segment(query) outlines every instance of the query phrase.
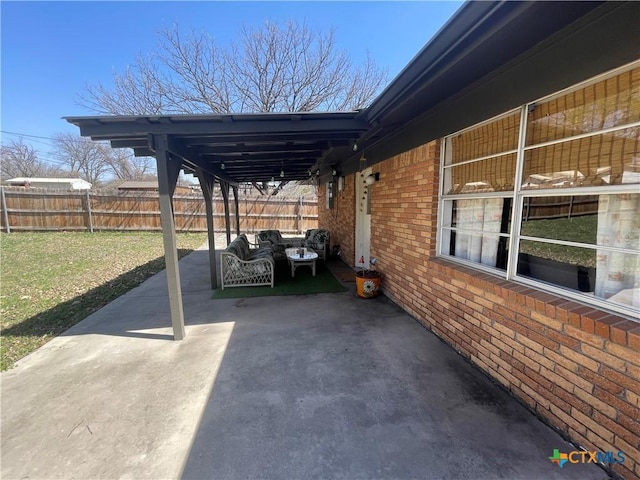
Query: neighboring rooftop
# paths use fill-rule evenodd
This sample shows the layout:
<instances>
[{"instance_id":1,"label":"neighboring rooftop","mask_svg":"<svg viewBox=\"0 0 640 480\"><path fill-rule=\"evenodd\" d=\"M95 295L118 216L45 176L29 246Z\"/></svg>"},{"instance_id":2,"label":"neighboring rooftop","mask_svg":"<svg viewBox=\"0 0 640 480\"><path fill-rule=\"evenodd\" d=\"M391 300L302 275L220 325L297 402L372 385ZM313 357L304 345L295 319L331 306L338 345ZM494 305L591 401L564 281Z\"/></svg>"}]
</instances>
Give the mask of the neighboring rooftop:
<instances>
[{"instance_id":1,"label":"neighboring rooftop","mask_svg":"<svg viewBox=\"0 0 640 480\"><path fill-rule=\"evenodd\" d=\"M89 190L92 185L91 183L79 178L72 178L26 177L16 177L6 181L9 185L18 186L62 189L81 190Z\"/></svg>"}]
</instances>

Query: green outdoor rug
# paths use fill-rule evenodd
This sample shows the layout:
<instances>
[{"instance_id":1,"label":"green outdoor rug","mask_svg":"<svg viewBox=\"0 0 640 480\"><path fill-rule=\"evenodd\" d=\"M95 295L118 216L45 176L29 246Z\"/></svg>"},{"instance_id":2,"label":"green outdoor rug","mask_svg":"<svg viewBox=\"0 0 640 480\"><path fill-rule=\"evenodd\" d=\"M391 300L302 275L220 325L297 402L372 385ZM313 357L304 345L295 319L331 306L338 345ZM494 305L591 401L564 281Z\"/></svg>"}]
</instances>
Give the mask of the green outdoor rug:
<instances>
[{"instance_id":1,"label":"green outdoor rug","mask_svg":"<svg viewBox=\"0 0 640 480\"><path fill-rule=\"evenodd\" d=\"M267 286L245 287L226 287L223 291L220 287L211 294L213 299L292 295L296 295L343 292L347 290L334 276L322 262L318 261L316 265L316 277L312 276L311 267L300 267L296 269L295 277L291 279L291 271L287 262L276 262L274 287Z\"/></svg>"}]
</instances>

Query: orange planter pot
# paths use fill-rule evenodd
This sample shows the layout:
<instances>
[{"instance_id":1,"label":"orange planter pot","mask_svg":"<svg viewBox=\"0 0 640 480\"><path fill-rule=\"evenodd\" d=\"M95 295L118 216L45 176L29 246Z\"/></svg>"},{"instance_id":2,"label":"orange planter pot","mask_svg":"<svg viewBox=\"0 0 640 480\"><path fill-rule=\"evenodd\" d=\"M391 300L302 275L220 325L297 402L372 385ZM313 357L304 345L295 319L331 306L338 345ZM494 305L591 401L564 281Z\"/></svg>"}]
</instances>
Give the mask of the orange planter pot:
<instances>
[{"instance_id":1,"label":"orange planter pot","mask_svg":"<svg viewBox=\"0 0 640 480\"><path fill-rule=\"evenodd\" d=\"M380 290L381 276L377 271L366 270L356 272L356 284L357 296L363 298L373 298L378 296Z\"/></svg>"}]
</instances>

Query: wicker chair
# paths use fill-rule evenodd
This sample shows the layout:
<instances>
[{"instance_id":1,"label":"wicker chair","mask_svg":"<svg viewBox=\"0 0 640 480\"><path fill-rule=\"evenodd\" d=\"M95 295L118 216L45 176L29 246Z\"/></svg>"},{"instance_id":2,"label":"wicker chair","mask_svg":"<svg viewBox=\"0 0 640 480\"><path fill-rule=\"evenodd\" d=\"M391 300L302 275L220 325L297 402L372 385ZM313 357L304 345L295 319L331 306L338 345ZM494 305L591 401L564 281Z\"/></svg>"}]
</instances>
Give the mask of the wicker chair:
<instances>
[{"instance_id":1,"label":"wicker chair","mask_svg":"<svg viewBox=\"0 0 640 480\"><path fill-rule=\"evenodd\" d=\"M242 234L229 244L227 248L220 254L221 271L220 272L222 289L229 287L257 286L266 285L274 287L274 260L270 247L262 247L258 249L251 249L246 235Z\"/></svg>"},{"instance_id":2,"label":"wicker chair","mask_svg":"<svg viewBox=\"0 0 640 480\"><path fill-rule=\"evenodd\" d=\"M324 229L311 229L306 232L304 241L303 242L303 246L314 251L318 254L318 259L327 260L330 241L330 235L328 230Z\"/></svg>"}]
</instances>

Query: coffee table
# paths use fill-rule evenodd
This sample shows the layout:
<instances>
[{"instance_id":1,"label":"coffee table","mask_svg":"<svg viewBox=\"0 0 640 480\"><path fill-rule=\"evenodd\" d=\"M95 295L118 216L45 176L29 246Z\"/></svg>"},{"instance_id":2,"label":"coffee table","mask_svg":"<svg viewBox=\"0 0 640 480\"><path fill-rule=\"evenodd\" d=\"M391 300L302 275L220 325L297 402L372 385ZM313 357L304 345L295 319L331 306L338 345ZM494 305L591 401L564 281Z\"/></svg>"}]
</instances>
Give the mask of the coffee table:
<instances>
[{"instance_id":1,"label":"coffee table","mask_svg":"<svg viewBox=\"0 0 640 480\"><path fill-rule=\"evenodd\" d=\"M316 274L316 259L318 258L318 254L308 249L304 248L287 248L285 251L288 260L291 267L291 276L295 278L295 271L298 267L303 266L311 266L313 276L317 275ZM301 257L299 252L301 250L305 251Z\"/></svg>"}]
</instances>

